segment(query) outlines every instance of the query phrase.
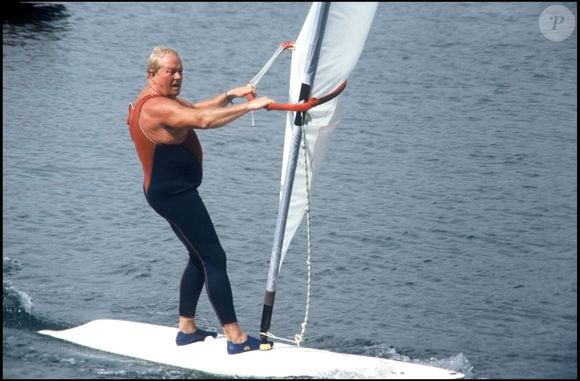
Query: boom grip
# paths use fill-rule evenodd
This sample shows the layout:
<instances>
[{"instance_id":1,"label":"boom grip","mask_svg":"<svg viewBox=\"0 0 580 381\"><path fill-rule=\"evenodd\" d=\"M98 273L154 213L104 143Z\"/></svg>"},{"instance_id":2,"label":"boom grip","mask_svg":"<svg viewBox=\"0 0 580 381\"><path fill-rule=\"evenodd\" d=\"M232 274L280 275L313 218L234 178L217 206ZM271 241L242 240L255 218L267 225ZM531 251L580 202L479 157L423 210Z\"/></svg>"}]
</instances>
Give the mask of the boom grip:
<instances>
[{"instance_id":1,"label":"boom grip","mask_svg":"<svg viewBox=\"0 0 580 381\"><path fill-rule=\"evenodd\" d=\"M336 88L330 93L320 98L309 98L306 102L300 103L288 103L284 104L280 103L272 103L264 107L268 110L278 110L285 111L302 112L307 111L311 108L329 101L339 95L346 87L347 81L345 80ZM256 97L250 93L246 95L248 101L252 101Z\"/></svg>"}]
</instances>

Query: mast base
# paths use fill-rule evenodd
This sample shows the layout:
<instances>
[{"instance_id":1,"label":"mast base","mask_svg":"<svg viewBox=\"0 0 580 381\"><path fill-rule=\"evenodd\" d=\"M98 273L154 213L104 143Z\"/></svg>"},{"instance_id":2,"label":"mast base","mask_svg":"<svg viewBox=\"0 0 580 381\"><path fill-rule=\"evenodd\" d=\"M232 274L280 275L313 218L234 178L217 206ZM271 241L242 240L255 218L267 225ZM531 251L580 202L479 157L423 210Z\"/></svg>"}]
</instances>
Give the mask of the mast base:
<instances>
[{"instance_id":1,"label":"mast base","mask_svg":"<svg viewBox=\"0 0 580 381\"><path fill-rule=\"evenodd\" d=\"M262 351L264 351L271 350L273 347L274 342L272 342L267 341L260 344L260 348L258 348Z\"/></svg>"}]
</instances>

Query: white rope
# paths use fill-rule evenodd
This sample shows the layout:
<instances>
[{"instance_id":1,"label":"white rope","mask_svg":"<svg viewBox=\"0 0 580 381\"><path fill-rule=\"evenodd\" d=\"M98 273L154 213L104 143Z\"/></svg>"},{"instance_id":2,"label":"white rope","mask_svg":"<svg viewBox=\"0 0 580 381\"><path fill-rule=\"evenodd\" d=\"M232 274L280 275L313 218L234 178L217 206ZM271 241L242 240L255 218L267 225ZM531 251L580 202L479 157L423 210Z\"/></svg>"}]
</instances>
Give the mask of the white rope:
<instances>
[{"instance_id":1,"label":"white rope","mask_svg":"<svg viewBox=\"0 0 580 381\"><path fill-rule=\"evenodd\" d=\"M300 334L296 334L295 337L298 346L304 340L309 314L311 295L312 270L311 263L312 250L311 233L310 197L309 175L308 166L308 161L306 145L306 138L305 123L301 125L302 131L302 147L304 151L304 157L306 181L307 205L305 211L307 219L307 258L306 262L307 266L307 286L306 299L305 314L303 322L301 324L301 330Z\"/></svg>"},{"instance_id":2,"label":"white rope","mask_svg":"<svg viewBox=\"0 0 580 381\"><path fill-rule=\"evenodd\" d=\"M248 82L256 86L272 65L276 59L285 49L282 45L279 45L271 57L255 76Z\"/></svg>"},{"instance_id":3,"label":"white rope","mask_svg":"<svg viewBox=\"0 0 580 381\"><path fill-rule=\"evenodd\" d=\"M297 340L295 336L295 339L290 339L279 337L273 334L269 331L265 333L264 332L260 332L260 335L266 336L272 338L276 340L282 341L298 345L299 346L300 345L300 341Z\"/></svg>"},{"instance_id":4,"label":"white rope","mask_svg":"<svg viewBox=\"0 0 580 381\"><path fill-rule=\"evenodd\" d=\"M285 50L287 49L286 45L282 44L276 48L273 54L263 67L260 70L249 82L255 89L258 83L270 68L279 55ZM255 126L254 113L255 112L251 111L251 126Z\"/></svg>"}]
</instances>

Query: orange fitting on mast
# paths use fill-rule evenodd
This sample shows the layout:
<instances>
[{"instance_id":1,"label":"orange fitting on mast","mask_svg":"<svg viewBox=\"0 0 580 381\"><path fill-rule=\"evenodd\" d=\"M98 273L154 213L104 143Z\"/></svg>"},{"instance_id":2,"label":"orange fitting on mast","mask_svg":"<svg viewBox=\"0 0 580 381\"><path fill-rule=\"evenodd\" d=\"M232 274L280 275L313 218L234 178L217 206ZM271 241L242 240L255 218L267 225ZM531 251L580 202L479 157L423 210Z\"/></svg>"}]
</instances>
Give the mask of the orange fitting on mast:
<instances>
[{"instance_id":1,"label":"orange fitting on mast","mask_svg":"<svg viewBox=\"0 0 580 381\"><path fill-rule=\"evenodd\" d=\"M294 47L294 42L290 41L285 41L287 42L284 42L280 45L285 49L293 49Z\"/></svg>"}]
</instances>

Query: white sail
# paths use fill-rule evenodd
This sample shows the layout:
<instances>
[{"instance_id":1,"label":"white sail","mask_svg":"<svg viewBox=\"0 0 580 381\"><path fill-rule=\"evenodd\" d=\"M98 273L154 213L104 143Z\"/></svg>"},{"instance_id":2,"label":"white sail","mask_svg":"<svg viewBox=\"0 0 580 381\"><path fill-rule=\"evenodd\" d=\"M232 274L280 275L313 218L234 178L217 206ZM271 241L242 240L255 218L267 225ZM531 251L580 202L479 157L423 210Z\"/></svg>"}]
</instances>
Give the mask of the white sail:
<instances>
[{"instance_id":1,"label":"white sail","mask_svg":"<svg viewBox=\"0 0 580 381\"><path fill-rule=\"evenodd\" d=\"M292 57L289 96L289 103L298 103L303 83L311 86L310 97L320 98L330 93L348 78L355 67L362 51L376 11L378 3L340 2L327 4L313 3L294 46ZM304 128L308 168L305 166L304 149L300 147L293 180L291 197L283 240L279 270L296 231L304 217L307 200L306 172L309 177L308 184L311 188L324 156L328 139L339 122L339 96L308 111L308 121ZM287 118L282 170L281 196L286 185L286 175L291 157L291 147L295 138L295 113L289 112ZM316 48L316 40L321 38L318 56L313 58L313 53ZM319 20L322 7L328 7L324 20Z\"/></svg>"},{"instance_id":2,"label":"white sail","mask_svg":"<svg viewBox=\"0 0 580 381\"><path fill-rule=\"evenodd\" d=\"M261 324L262 346L271 348L271 343L267 343L275 299L277 278L290 243L304 216L313 182L320 167L329 137L338 124L339 120L338 107L340 88L344 88L345 82L355 67L362 51L376 11L377 3L342 3L317 2L312 5L294 46L292 57L289 96L289 105L304 102L308 105L311 98L319 99L320 103L309 109L306 116L301 112L288 112L287 117L282 169L282 176L279 208L268 274ZM302 325L304 331L306 325L307 315ZM306 142L303 148L301 141ZM303 332L299 336L303 338Z\"/></svg>"}]
</instances>

